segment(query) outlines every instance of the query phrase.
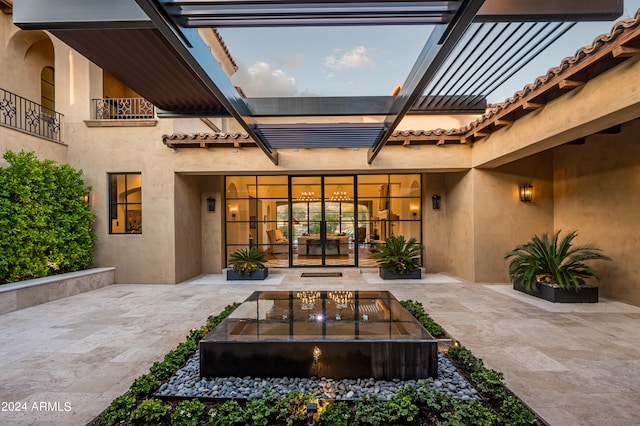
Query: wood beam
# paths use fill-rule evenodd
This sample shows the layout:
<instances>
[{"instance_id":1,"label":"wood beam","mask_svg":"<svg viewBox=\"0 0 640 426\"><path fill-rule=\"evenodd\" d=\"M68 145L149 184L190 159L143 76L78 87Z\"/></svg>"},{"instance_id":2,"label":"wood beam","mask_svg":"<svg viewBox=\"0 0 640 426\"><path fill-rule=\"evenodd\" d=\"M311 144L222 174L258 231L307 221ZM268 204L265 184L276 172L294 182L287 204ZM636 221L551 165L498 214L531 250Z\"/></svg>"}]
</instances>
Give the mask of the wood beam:
<instances>
[{"instance_id":1,"label":"wood beam","mask_svg":"<svg viewBox=\"0 0 640 426\"><path fill-rule=\"evenodd\" d=\"M560 81L558 85L560 89L572 89L583 86L585 83L584 81L572 79L565 79Z\"/></svg>"},{"instance_id":2,"label":"wood beam","mask_svg":"<svg viewBox=\"0 0 640 426\"><path fill-rule=\"evenodd\" d=\"M625 46L616 46L612 51L613 56L616 58L626 58L635 56L640 54L640 48L631 47Z\"/></svg>"},{"instance_id":3,"label":"wood beam","mask_svg":"<svg viewBox=\"0 0 640 426\"><path fill-rule=\"evenodd\" d=\"M0 9L3 13L8 14L12 14L13 9L13 5L11 1L5 0L0 0Z\"/></svg>"},{"instance_id":4,"label":"wood beam","mask_svg":"<svg viewBox=\"0 0 640 426\"><path fill-rule=\"evenodd\" d=\"M545 104L541 103L533 102L529 101L525 101L523 102L522 103L522 108L525 110L533 110L541 108L545 106Z\"/></svg>"},{"instance_id":5,"label":"wood beam","mask_svg":"<svg viewBox=\"0 0 640 426\"><path fill-rule=\"evenodd\" d=\"M510 119L500 118L498 118L494 120L493 123L496 127L502 127L507 126L513 123L514 121Z\"/></svg>"}]
</instances>

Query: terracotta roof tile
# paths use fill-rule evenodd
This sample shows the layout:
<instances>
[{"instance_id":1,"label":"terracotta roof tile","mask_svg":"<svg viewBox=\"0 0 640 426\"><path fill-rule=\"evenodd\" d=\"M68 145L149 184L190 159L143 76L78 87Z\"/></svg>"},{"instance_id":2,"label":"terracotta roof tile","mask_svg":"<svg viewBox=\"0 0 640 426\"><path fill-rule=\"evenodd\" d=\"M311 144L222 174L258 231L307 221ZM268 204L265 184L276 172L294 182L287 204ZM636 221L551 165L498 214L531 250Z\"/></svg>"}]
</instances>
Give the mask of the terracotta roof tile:
<instances>
[{"instance_id":1,"label":"terracotta roof tile","mask_svg":"<svg viewBox=\"0 0 640 426\"><path fill-rule=\"evenodd\" d=\"M237 71L238 67L231 53L219 32L216 28L212 28L212 30L228 58Z\"/></svg>"}]
</instances>

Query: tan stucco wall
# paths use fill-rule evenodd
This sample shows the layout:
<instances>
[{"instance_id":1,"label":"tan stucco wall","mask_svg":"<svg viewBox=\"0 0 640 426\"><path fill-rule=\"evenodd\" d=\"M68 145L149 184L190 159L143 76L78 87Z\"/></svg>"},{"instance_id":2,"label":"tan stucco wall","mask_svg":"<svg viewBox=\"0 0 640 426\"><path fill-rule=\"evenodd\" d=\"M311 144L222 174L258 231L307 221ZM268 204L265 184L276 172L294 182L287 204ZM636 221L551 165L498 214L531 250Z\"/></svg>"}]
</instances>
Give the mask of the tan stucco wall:
<instances>
[{"instance_id":1,"label":"tan stucco wall","mask_svg":"<svg viewBox=\"0 0 640 426\"><path fill-rule=\"evenodd\" d=\"M175 282L182 282L202 273L202 216L203 212L201 200L201 191L198 177L175 174L174 198L175 236Z\"/></svg>"},{"instance_id":2,"label":"tan stucco wall","mask_svg":"<svg viewBox=\"0 0 640 426\"><path fill-rule=\"evenodd\" d=\"M506 165L493 170L475 169L471 172L474 176L473 206L474 232L473 236L474 248L474 282L509 282L508 262L503 260L505 253L520 244L529 240L533 235L553 231L553 208L554 204L553 183L553 158L550 152L545 152ZM526 183L533 184L534 200L530 203L520 202L518 190L519 186Z\"/></svg>"},{"instance_id":3,"label":"tan stucco wall","mask_svg":"<svg viewBox=\"0 0 640 426\"><path fill-rule=\"evenodd\" d=\"M67 123L74 140L69 153L69 161L73 166L84 170L87 183L92 186L92 206L97 218L94 229L98 238L96 253L96 264L100 266L116 266L116 283L175 283L174 173L170 166L173 153L159 142L161 135L170 130L170 123L160 123L155 127L132 127L88 128L83 122ZM142 172L142 234L109 235L108 230L108 196L107 173L120 173L125 172Z\"/></svg>"},{"instance_id":4,"label":"tan stucco wall","mask_svg":"<svg viewBox=\"0 0 640 426\"><path fill-rule=\"evenodd\" d=\"M54 67L54 51L52 43L46 33L42 31L20 31L11 24L11 15L1 14L0 18L6 31L0 32L0 41L5 48L0 49L0 71L0 77L1 83L0 87L37 103L41 101L40 81L42 68L49 66Z\"/></svg>"},{"instance_id":5,"label":"tan stucco wall","mask_svg":"<svg viewBox=\"0 0 640 426\"><path fill-rule=\"evenodd\" d=\"M0 166L5 166L6 162L1 158L4 153L9 150L16 152L22 151L34 151L38 159L49 159L61 163L66 163L67 159L68 149L66 145L42 139L13 129L0 126Z\"/></svg>"},{"instance_id":6,"label":"tan stucco wall","mask_svg":"<svg viewBox=\"0 0 640 426\"><path fill-rule=\"evenodd\" d=\"M445 185L446 191L442 196L443 212L446 216L446 237L448 241L448 250L446 254L445 267L446 271L456 276L473 281L474 274L473 269L473 199L472 195L473 189L473 177L470 171L454 173L447 173L445 177Z\"/></svg>"},{"instance_id":7,"label":"tan stucco wall","mask_svg":"<svg viewBox=\"0 0 640 426\"><path fill-rule=\"evenodd\" d=\"M422 217L423 221L423 243L425 247L423 258L423 264L427 271L436 273L448 271L447 254L449 251L449 237L446 226L448 218L447 211L448 203L446 199L445 173L429 173L423 175L422 185L423 191ZM438 210L433 210L431 197L436 194L441 195L441 208Z\"/></svg>"},{"instance_id":8,"label":"tan stucco wall","mask_svg":"<svg viewBox=\"0 0 640 426\"><path fill-rule=\"evenodd\" d=\"M355 150L351 148L297 149L278 149L279 158L278 165L274 165L260 149L253 147L234 149L230 147L212 148L207 150L196 148L178 148L171 162L178 172L210 172L224 174L232 172L242 174L263 173L284 174L288 172L297 173L341 172L368 173L391 171L411 171L434 170L439 171L462 170L469 167L471 162L471 148L467 145L449 145L438 147L432 145L417 147L387 146L372 164L367 164L367 149ZM158 139L158 145L163 143Z\"/></svg>"},{"instance_id":9,"label":"tan stucco wall","mask_svg":"<svg viewBox=\"0 0 640 426\"><path fill-rule=\"evenodd\" d=\"M602 134L589 137L584 145L572 145L559 148L554 151L555 226L564 231L576 229L579 233L576 244L597 244L604 253L612 258L612 262L597 261L591 264L601 277L600 282L593 280L591 284L599 285L602 296L609 297L640 305L640 234L638 230L638 212L640 208L640 145L637 140L640 129L640 120L635 120L623 126L620 134Z\"/></svg>"},{"instance_id":10,"label":"tan stucco wall","mask_svg":"<svg viewBox=\"0 0 640 426\"><path fill-rule=\"evenodd\" d=\"M223 214L225 207L223 201L223 176L200 176L201 197L202 223L201 227L202 231L202 273L207 274L216 273L220 273L223 265L224 247L224 237ZM216 201L216 208L215 212L207 211L207 203L206 198L213 197Z\"/></svg>"}]
</instances>

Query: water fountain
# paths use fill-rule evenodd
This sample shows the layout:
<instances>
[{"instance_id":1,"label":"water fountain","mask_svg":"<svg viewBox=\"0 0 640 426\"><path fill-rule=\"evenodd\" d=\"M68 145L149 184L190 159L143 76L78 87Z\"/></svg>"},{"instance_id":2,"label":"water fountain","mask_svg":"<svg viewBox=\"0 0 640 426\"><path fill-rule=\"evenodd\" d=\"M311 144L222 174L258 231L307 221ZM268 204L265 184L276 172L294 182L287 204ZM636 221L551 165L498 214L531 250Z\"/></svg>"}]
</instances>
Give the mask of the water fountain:
<instances>
[{"instance_id":1,"label":"water fountain","mask_svg":"<svg viewBox=\"0 0 640 426\"><path fill-rule=\"evenodd\" d=\"M417 379L437 376L437 342L388 291L262 291L254 293L200 342L200 377L252 376L257 377L310 377L398 379Z\"/></svg>"}]
</instances>

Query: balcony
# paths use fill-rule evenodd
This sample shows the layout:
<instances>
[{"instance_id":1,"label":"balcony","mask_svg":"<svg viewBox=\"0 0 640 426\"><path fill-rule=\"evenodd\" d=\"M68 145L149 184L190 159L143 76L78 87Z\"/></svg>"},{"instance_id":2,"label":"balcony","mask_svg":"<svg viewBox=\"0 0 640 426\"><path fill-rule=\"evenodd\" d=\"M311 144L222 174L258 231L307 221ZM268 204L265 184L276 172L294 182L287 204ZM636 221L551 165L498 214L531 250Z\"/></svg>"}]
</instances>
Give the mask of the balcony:
<instances>
[{"instance_id":1,"label":"balcony","mask_svg":"<svg viewBox=\"0 0 640 426\"><path fill-rule=\"evenodd\" d=\"M3 89L0 89L0 125L11 128L46 139L57 142L62 142L61 133L61 120L63 115L46 107Z\"/></svg>"},{"instance_id":2,"label":"balcony","mask_svg":"<svg viewBox=\"0 0 640 426\"><path fill-rule=\"evenodd\" d=\"M101 99L93 99L93 107L94 115L93 119L100 120L142 120L155 118L155 108L153 104L144 98L103 98Z\"/></svg>"}]
</instances>

